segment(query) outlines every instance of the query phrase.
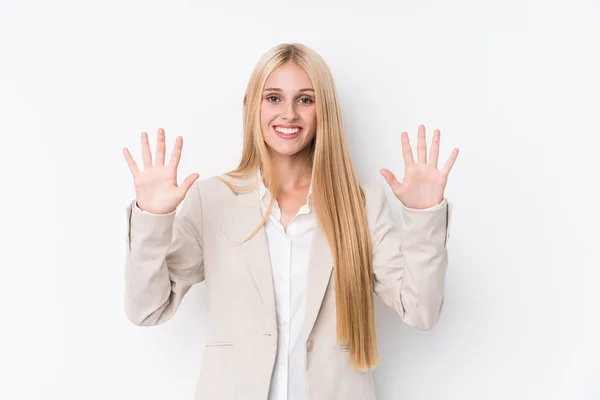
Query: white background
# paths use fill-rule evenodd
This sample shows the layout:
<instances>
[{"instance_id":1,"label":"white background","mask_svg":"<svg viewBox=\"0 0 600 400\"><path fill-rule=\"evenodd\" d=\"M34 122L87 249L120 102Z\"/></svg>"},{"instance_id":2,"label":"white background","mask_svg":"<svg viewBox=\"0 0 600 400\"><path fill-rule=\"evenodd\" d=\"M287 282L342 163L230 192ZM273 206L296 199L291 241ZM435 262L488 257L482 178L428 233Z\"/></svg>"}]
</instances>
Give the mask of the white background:
<instances>
[{"instance_id":1,"label":"white background","mask_svg":"<svg viewBox=\"0 0 600 400\"><path fill-rule=\"evenodd\" d=\"M263 53L280 42L301 42L320 52L332 69L340 95L352 155L361 179L386 185L378 170L384 166L403 176L400 135L406 129L415 144L418 124L426 125L429 141L434 128L442 130L441 163L455 146L461 150L445 194L455 205L449 245L450 258L444 314L434 331L414 331L378 301L378 333L383 359L374 376L380 400L600 399L600 294L598 164L600 93L600 4L596 1L416 1L347 3L259 1L217 5L191 1L58 1L0 1L1 260L0 399L192 399L202 357L205 309L203 285L194 286L173 319L160 327L143 328L132 325L124 315L125 206L134 196L132 181L121 152L126 145L139 161L139 134L146 129L154 143L158 127L165 127L169 148L178 134L185 140L180 178L197 171L204 178L232 169L240 158L242 97L253 66ZM402 209L388 190L395 212Z\"/></svg>"}]
</instances>

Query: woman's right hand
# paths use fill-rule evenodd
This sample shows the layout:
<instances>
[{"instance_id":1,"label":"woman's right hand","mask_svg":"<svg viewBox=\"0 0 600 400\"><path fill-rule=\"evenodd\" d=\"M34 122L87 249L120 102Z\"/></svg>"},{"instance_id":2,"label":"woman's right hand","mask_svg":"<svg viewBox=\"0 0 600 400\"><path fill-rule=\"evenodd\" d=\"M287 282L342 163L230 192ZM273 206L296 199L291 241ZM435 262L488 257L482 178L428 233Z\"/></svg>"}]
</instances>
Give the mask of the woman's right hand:
<instances>
[{"instance_id":1,"label":"woman's right hand","mask_svg":"<svg viewBox=\"0 0 600 400\"><path fill-rule=\"evenodd\" d=\"M141 172L127 148L123 149L124 156L134 179L137 206L142 210L154 214L168 214L176 210L177 206L182 202L190 188L199 175L195 173L189 175L178 187L177 180L177 169L181 157L183 141L182 137L178 136L168 165L164 166L165 152L165 131L161 128L158 133L156 148L155 165L152 164L152 156L146 131L142 133L141 137L143 164L144 168Z\"/></svg>"}]
</instances>

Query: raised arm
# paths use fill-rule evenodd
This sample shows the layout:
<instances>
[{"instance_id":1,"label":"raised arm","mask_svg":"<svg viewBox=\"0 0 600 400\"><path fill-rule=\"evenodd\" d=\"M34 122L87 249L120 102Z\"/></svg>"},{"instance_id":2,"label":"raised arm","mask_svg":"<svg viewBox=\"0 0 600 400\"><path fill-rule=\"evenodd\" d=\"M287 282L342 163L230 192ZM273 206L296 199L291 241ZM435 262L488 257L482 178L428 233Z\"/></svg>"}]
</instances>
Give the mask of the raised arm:
<instances>
[{"instance_id":1,"label":"raised arm","mask_svg":"<svg viewBox=\"0 0 600 400\"><path fill-rule=\"evenodd\" d=\"M204 279L202 236L202 204L200 194L200 185L196 180L199 174L191 174L178 186L177 181L177 170L182 150L182 138L178 136L169 165L164 165L165 145L165 133L161 128L158 133L155 162L153 166L147 133L142 133L142 149L144 168L141 172L128 150L124 149L125 158L134 178L136 197L126 208L127 226L127 241L125 271L125 310L128 318L136 325L156 325L164 322L172 317L185 295L192 285Z\"/></svg>"},{"instance_id":2,"label":"raised arm","mask_svg":"<svg viewBox=\"0 0 600 400\"><path fill-rule=\"evenodd\" d=\"M441 170L437 167L439 151L440 134L439 130L435 130L429 158L427 161L425 127L420 125L418 135L418 162L414 161L407 133L402 132L402 151L405 163L405 176L401 183L387 168L381 171L396 197L403 206L403 222L401 231L396 228L391 219L389 206L382 189L373 190L370 211L373 228L375 291L387 305L396 311L406 323L419 329L430 329L438 322L444 298L446 270L448 266L447 242L451 211L450 205L444 197L444 192L449 174L458 155L458 149L454 149L450 157Z\"/></svg>"}]
</instances>

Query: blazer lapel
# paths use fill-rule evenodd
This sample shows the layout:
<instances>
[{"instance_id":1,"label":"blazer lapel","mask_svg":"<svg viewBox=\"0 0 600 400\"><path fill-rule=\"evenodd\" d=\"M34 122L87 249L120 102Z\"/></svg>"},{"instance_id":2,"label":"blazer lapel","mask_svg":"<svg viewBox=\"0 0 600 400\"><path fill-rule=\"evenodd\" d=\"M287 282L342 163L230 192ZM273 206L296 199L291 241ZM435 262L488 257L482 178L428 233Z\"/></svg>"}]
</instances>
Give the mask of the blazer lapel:
<instances>
[{"instance_id":1,"label":"blazer lapel","mask_svg":"<svg viewBox=\"0 0 600 400\"><path fill-rule=\"evenodd\" d=\"M333 261L329 245L324 233L320 228L318 223L315 220L315 224L309 258L306 297L306 309L305 320L303 330L303 337L308 339L319 313L330 280L333 267Z\"/></svg>"},{"instance_id":2,"label":"blazer lapel","mask_svg":"<svg viewBox=\"0 0 600 400\"><path fill-rule=\"evenodd\" d=\"M245 265L249 269L255 285L262 299L269 323L276 327L276 316L271 261L264 226L248 241L240 243L255 229L262 218L262 213L258 191L257 188L247 193L238 194L233 201L223 208L223 213L220 218L222 232L231 240L241 245ZM236 181L236 185L245 185L252 184L252 178L246 180Z\"/></svg>"}]
</instances>

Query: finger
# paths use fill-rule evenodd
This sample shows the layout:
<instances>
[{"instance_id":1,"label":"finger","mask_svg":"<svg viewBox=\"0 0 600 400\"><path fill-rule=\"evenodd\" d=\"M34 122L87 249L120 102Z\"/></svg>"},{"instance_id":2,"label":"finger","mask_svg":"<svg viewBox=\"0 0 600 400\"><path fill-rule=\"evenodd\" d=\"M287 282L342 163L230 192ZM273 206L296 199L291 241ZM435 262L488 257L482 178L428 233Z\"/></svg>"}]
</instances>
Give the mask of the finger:
<instances>
[{"instance_id":1,"label":"finger","mask_svg":"<svg viewBox=\"0 0 600 400\"><path fill-rule=\"evenodd\" d=\"M432 144L430 150L429 161L429 165L430 165L434 166L437 170L439 155L440 131L436 129L434 132L432 140Z\"/></svg>"},{"instance_id":2,"label":"finger","mask_svg":"<svg viewBox=\"0 0 600 400\"><path fill-rule=\"evenodd\" d=\"M446 162L442 170L443 175L446 177L448 176L457 158L459 152L459 148L455 148L452 153L448 160Z\"/></svg>"},{"instance_id":3,"label":"finger","mask_svg":"<svg viewBox=\"0 0 600 400\"><path fill-rule=\"evenodd\" d=\"M406 132L402 132L402 148L403 156L405 163L405 165L414 164L414 160L412 150L410 146L408 135Z\"/></svg>"},{"instance_id":4,"label":"finger","mask_svg":"<svg viewBox=\"0 0 600 400\"><path fill-rule=\"evenodd\" d=\"M128 166L134 178L138 176L140 172L138 167L136 163L130 153L126 146L123 150L124 156Z\"/></svg>"},{"instance_id":5,"label":"finger","mask_svg":"<svg viewBox=\"0 0 600 400\"><path fill-rule=\"evenodd\" d=\"M155 165L157 165L164 166L165 154L165 133L164 131L161 127L158 131L156 149Z\"/></svg>"},{"instance_id":6,"label":"finger","mask_svg":"<svg viewBox=\"0 0 600 400\"><path fill-rule=\"evenodd\" d=\"M182 151L183 139L181 136L178 136L175 143L171 156L169 167L177 169L180 161Z\"/></svg>"},{"instance_id":7,"label":"finger","mask_svg":"<svg viewBox=\"0 0 600 400\"><path fill-rule=\"evenodd\" d=\"M199 178L199 174L195 173L193 173L186 177L179 187L182 192L182 195L185 196L185 195L191 187L195 181Z\"/></svg>"},{"instance_id":8,"label":"finger","mask_svg":"<svg viewBox=\"0 0 600 400\"><path fill-rule=\"evenodd\" d=\"M381 169L380 171L383 176L386 180L395 194L401 190L403 186L401 182L398 181L394 174L390 171L386 169Z\"/></svg>"},{"instance_id":9,"label":"finger","mask_svg":"<svg viewBox=\"0 0 600 400\"><path fill-rule=\"evenodd\" d=\"M426 152L426 138L425 127L421 124L418 129L418 140L417 144L418 156L418 163L422 164L426 164L427 163Z\"/></svg>"},{"instance_id":10,"label":"finger","mask_svg":"<svg viewBox=\"0 0 600 400\"><path fill-rule=\"evenodd\" d=\"M149 143L148 136L146 132L143 132L141 138L141 142L143 161L144 168L148 168L152 167L152 155L149 147Z\"/></svg>"}]
</instances>

